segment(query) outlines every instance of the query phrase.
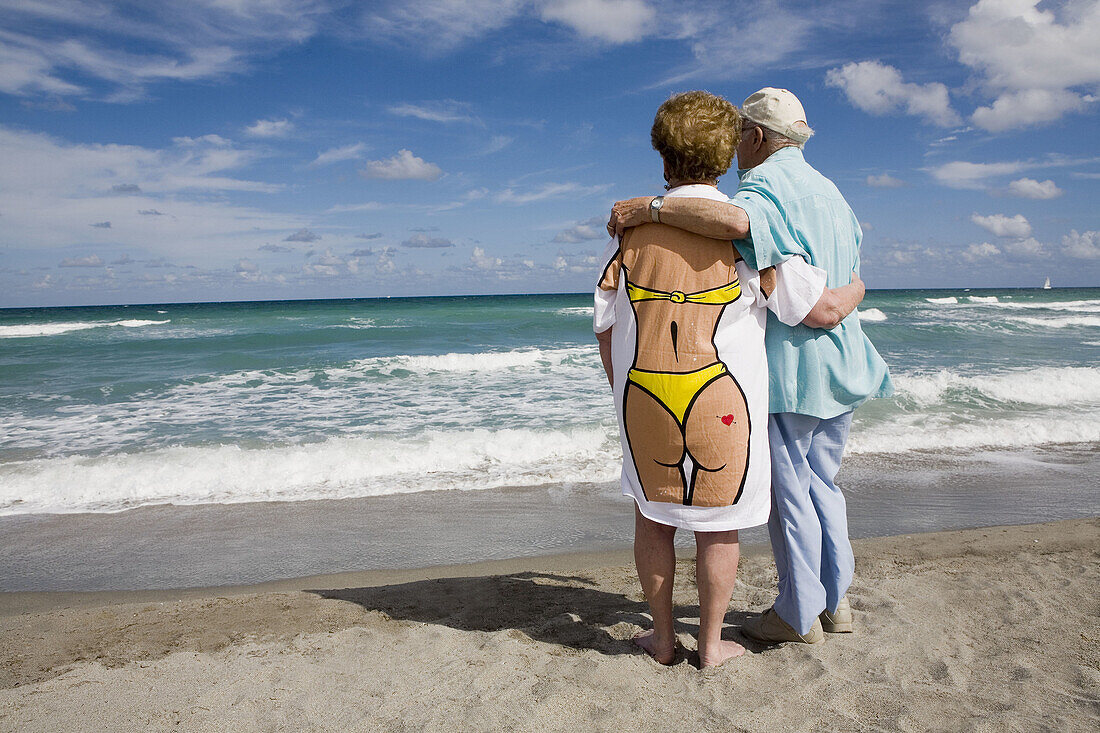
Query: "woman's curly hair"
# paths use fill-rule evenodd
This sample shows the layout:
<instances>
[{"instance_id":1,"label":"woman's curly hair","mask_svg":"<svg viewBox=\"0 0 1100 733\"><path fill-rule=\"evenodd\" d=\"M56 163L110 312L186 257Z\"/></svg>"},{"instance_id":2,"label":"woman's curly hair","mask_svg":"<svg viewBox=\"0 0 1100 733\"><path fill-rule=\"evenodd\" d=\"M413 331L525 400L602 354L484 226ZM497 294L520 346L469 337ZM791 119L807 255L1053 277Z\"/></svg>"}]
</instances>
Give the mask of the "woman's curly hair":
<instances>
[{"instance_id":1,"label":"woman's curly hair","mask_svg":"<svg viewBox=\"0 0 1100 733\"><path fill-rule=\"evenodd\" d=\"M651 145L664 159L670 179L688 181L710 181L726 173L732 163L741 135L741 116L736 107L724 98L702 91L690 91L671 96L657 111L651 131Z\"/></svg>"}]
</instances>

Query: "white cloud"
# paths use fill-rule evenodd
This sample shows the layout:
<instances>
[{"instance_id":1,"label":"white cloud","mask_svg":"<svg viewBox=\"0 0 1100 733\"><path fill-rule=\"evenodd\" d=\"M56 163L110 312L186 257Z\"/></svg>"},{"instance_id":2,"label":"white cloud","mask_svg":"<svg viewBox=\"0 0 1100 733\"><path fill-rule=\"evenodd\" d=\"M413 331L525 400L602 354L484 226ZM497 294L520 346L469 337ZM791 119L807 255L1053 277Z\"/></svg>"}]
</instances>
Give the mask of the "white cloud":
<instances>
[{"instance_id":1,"label":"white cloud","mask_svg":"<svg viewBox=\"0 0 1100 733\"><path fill-rule=\"evenodd\" d=\"M970 244L962 254L963 259L972 262L1001 254L1000 249L996 246L988 242L979 244Z\"/></svg>"},{"instance_id":2,"label":"white cloud","mask_svg":"<svg viewBox=\"0 0 1100 733\"><path fill-rule=\"evenodd\" d=\"M378 274L388 274L393 273L396 269L396 264L393 259L392 253L386 252L381 252L378 257L375 265L375 269Z\"/></svg>"},{"instance_id":3,"label":"white cloud","mask_svg":"<svg viewBox=\"0 0 1100 733\"><path fill-rule=\"evenodd\" d=\"M242 273L257 273L259 269L256 263L246 258L242 258L237 261L235 268L235 272Z\"/></svg>"},{"instance_id":4,"label":"white cloud","mask_svg":"<svg viewBox=\"0 0 1100 733\"><path fill-rule=\"evenodd\" d=\"M970 217L972 222L999 237L1024 238L1030 236L1032 229L1030 224L1024 216L1019 214L1012 217L998 214L983 216L976 213Z\"/></svg>"},{"instance_id":5,"label":"white cloud","mask_svg":"<svg viewBox=\"0 0 1100 733\"><path fill-rule=\"evenodd\" d=\"M701 76L724 78L747 76L755 69L771 67L806 49L810 33L815 27L815 22L802 12L789 12L773 4L739 4L734 17L720 6L710 12L703 10L681 17L681 10L675 6L674 15L669 21L678 21L683 24L679 37L691 41L694 61L689 68L660 81L657 85L663 87ZM745 41L748 39L768 39L765 41Z\"/></svg>"},{"instance_id":6,"label":"white cloud","mask_svg":"<svg viewBox=\"0 0 1100 733\"><path fill-rule=\"evenodd\" d=\"M542 8L541 16L544 21L558 22L571 28L583 37L595 38L617 44L641 40L656 16L655 10L642 0L551 0Z\"/></svg>"},{"instance_id":7,"label":"white cloud","mask_svg":"<svg viewBox=\"0 0 1100 733\"><path fill-rule=\"evenodd\" d=\"M522 193L517 192L511 187L499 192L494 199L499 203L524 204L551 198L566 196L582 196L597 193L607 188L607 185L589 186L582 186L576 183L548 183L535 190Z\"/></svg>"},{"instance_id":8,"label":"white cloud","mask_svg":"<svg viewBox=\"0 0 1100 733\"><path fill-rule=\"evenodd\" d=\"M601 217L595 217L588 220L580 222L558 233L552 241L558 243L577 243L608 238L605 219Z\"/></svg>"},{"instance_id":9,"label":"white cloud","mask_svg":"<svg viewBox=\"0 0 1100 733\"><path fill-rule=\"evenodd\" d=\"M977 109L973 116L974 123L993 132L1054 120L1095 100L1090 94L1100 82L1100 3L1095 0L1071 0L1054 9L1046 2L1041 10L1039 0L981 0L970 8L967 18L952 27L947 41L959 51L959 61L977 71L982 88L995 99L990 106Z\"/></svg>"},{"instance_id":10,"label":"white cloud","mask_svg":"<svg viewBox=\"0 0 1100 733\"><path fill-rule=\"evenodd\" d=\"M1044 245L1033 237L1026 237L1003 243L1001 246L1005 253L1022 257L1034 257L1045 254L1045 249Z\"/></svg>"},{"instance_id":11,"label":"white cloud","mask_svg":"<svg viewBox=\"0 0 1100 733\"><path fill-rule=\"evenodd\" d=\"M74 258L66 258L59 263L57 267L68 268L94 268L103 267L104 263L100 257L96 255Z\"/></svg>"},{"instance_id":12,"label":"white cloud","mask_svg":"<svg viewBox=\"0 0 1100 733\"><path fill-rule=\"evenodd\" d=\"M1008 190L1011 194L1019 197L1042 200L1047 200L1059 197L1064 193L1052 180L1038 181L1027 177L1009 182Z\"/></svg>"},{"instance_id":13,"label":"white cloud","mask_svg":"<svg viewBox=\"0 0 1100 733\"><path fill-rule=\"evenodd\" d=\"M399 43L431 55L447 52L509 24L523 12L529 0L392 0L380 8L374 2L361 18L359 32L364 36Z\"/></svg>"},{"instance_id":14,"label":"white cloud","mask_svg":"<svg viewBox=\"0 0 1100 733\"><path fill-rule=\"evenodd\" d=\"M874 61L846 64L842 67L832 69L826 73L826 85L840 88L856 107L872 114L883 115L901 111L919 117L940 126L951 126L961 123L961 117L951 107L947 87L939 82L920 84L904 82L900 71L894 67Z\"/></svg>"},{"instance_id":15,"label":"white cloud","mask_svg":"<svg viewBox=\"0 0 1100 733\"><path fill-rule=\"evenodd\" d=\"M340 147L331 148L318 154L315 160L310 163L310 165L316 167L349 160L356 160L362 157L362 153L365 152L367 146L364 143L360 142Z\"/></svg>"},{"instance_id":16,"label":"white cloud","mask_svg":"<svg viewBox=\"0 0 1100 733\"><path fill-rule=\"evenodd\" d=\"M1027 163L1019 161L995 163L976 163L961 161L953 161L929 170L938 183L954 188L967 189L977 189L986 188L988 178L1017 173L1029 167Z\"/></svg>"},{"instance_id":17,"label":"white cloud","mask_svg":"<svg viewBox=\"0 0 1100 733\"><path fill-rule=\"evenodd\" d=\"M236 178L232 171L254 161L258 155L215 136L179 138L162 148L109 144L75 144L45 135L0 127L0 211L3 215L0 246L25 248L31 261L56 260L56 250L88 241L91 232L109 236L112 245L136 254L184 256L194 261L216 262L228 272L237 259L277 236L305 225L298 215L236 205L209 193L242 190L266 192L282 190L282 186ZM89 229L89 222L112 221L112 229ZM149 213L168 211L171 215Z\"/></svg>"},{"instance_id":18,"label":"white cloud","mask_svg":"<svg viewBox=\"0 0 1100 733\"><path fill-rule=\"evenodd\" d=\"M15 95L42 92L58 95L69 95L83 92L83 87L62 80L52 75L53 64L46 55L36 49L14 45L11 34L2 34L0 38L0 91Z\"/></svg>"},{"instance_id":19,"label":"white cloud","mask_svg":"<svg viewBox=\"0 0 1100 733\"><path fill-rule=\"evenodd\" d=\"M1076 259L1100 259L1100 231L1087 231L1080 233L1076 230L1072 230L1069 234L1064 236L1062 242L1064 255Z\"/></svg>"},{"instance_id":20,"label":"white cloud","mask_svg":"<svg viewBox=\"0 0 1100 733\"><path fill-rule=\"evenodd\" d=\"M980 107L973 112L972 119L976 125L992 132L1000 132L1016 129L1023 125L1051 122L1063 116L1066 112L1082 110L1087 102L1095 101L1093 97L1084 97L1065 90L1029 89L1020 91L1001 94L990 107Z\"/></svg>"},{"instance_id":21,"label":"white cloud","mask_svg":"<svg viewBox=\"0 0 1100 733\"><path fill-rule=\"evenodd\" d=\"M346 262L341 258L335 255L331 249L326 249L324 253L311 260L312 264L321 266L340 267L345 266Z\"/></svg>"},{"instance_id":22,"label":"white cloud","mask_svg":"<svg viewBox=\"0 0 1100 733\"><path fill-rule=\"evenodd\" d=\"M318 31L320 15L333 9L330 0L195 0L183 14L173 3L143 3L139 14L128 3L108 3L97 0L72 0L68 2L32 2L5 3L0 42L0 90L22 95L41 94L93 96L91 89L96 80L114 87L104 99L124 103L141 97L147 84L168 80L187 81L213 78L245 70L252 56L269 54L281 47L306 40ZM92 41L97 33L112 36L110 46ZM137 53L122 51L123 47L156 48L156 52Z\"/></svg>"},{"instance_id":23,"label":"white cloud","mask_svg":"<svg viewBox=\"0 0 1100 733\"><path fill-rule=\"evenodd\" d=\"M989 179L1006 176L1033 169L1062 168L1091 164L1100 162L1100 158L1093 156L1074 157L1057 154L1049 154L1042 158L992 163L974 163L963 161L955 161L926 169L937 182L954 188L973 189L982 189L989 188ZM1098 174L1083 174L1075 172L1070 174L1075 177L1094 177Z\"/></svg>"},{"instance_id":24,"label":"white cloud","mask_svg":"<svg viewBox=\"0 0 1100 733\"><path fill-rule=\"evenodd\" d=\"M287 236L283 241L309 243L320 240L322 237L307 228L302 228Z\"/></svg>"},{"instance_id":25,"label":"white cloud","mask_svg":"<svg viewBox=\"0 0 1100 733\"><path fill-rule=\"evenodd\" d=\"M493 270L499 268L503 263L503 259L486 255L485 251L479 247L474 247L470 260L472 265L476 268L482 270Z\"/></svg>"},{"instance_id":26,"label":"white cloud","mask_svg":"<svg viewBox=\"0 0 1100 733\"><path fill-rule=\"evenodd\" d=\"M483 155L489 155L498 152L502 150L513 142L514 138L504 135L494 135L480 152Z\"/></svg>"},{"instance_id":27,"label":"white cloud","mask_svg":"<svg viewBox=\"0 0 1100 733\"><path fill-rule=\"evenodd\" d=\"M369 161L361 172L364 177L391 180L423 180L432 181L436 180L443 174L439 166L427 162L413 154L410 150L402 149L393 157L383 160Z\"/></svg>"},{"instance_id":28,"label":"white cloud","mask_svg":"<svg viewBox=\"0 0 1100 733\"><path fill-rule=\"evenodd\" d=\"M868 175L865 183L869 186L879 188L897 188L904 187L908 185L905 181L896 178L887 174L880 175Z\"/></svg>"},{"instance_id":29,"label":"white cloud","mask_svg":"<svg viewBox=\"0 0 1100 733\"><path fill-rule=\"evenodd\" d=\"M428 249L437 248L446 248L455 247L454 243L447 239L441 238L430 238L425 234L421 233L414 235L408 239L402 242L402 246L409 248L424 248Z\"/></svg>"},{"instance_id":30,"label":"white cloud","mask_svg":"<svg viewBox=\"0 0 1100 733\"><path fill-rule=\"evenodd\" d=\"M392 114L399 116L412 117L428 121L447 123L459 122L464 123L474 123L479 121L469 112L469 106L452 100L418 104L405 103L389 107L387 111Z\"/></svg>"},{"instance_id":31,"label":"white cloud","mask_svg":"<svg viewBox=\"0 0 1100 733\"><path fill-rule=\"evenodd\" d=\"M245 128L245 133L253 137L270 138L278 138L287 137L294 129L294 124L286 119L274 119L266 120L260 119L253 124Z\"/></svg>"},{"instance_id":32,"label":"white cloud","mask_svg":"<svg viewBox=\"0 0 1100 733\"><path fill-rule=\"evenodd\" d=\"M325 213L333 214L334 213L343 213L365 211L381 211L390 209L395 207L393 205L376 201L371 201L358 204L347 204L335 205L326 210Z\"/></svg>"},{"instance_id":33,"label":"white cloud","mask_svg":"<svg viewBox=\"0 0 1100 733\"><path fill-rule=\"evenodd\" d=\"M127 145L73 144L58 141L46 135L18 131L0 126L0 156L6 163L0 170L0 190L81 193L88 195L116 194L119 201L129 201L128 209L141 199L134 194L161 194L188 190L233 190L278 191L282 186L215 175L252 162L258 156L255 152L234 147L222 138L212 135L195 138L175 138L172 146L160 150Z\"/></svg>"},{"instance_id":34,"label":"white cloud","mask_svg":"<svg viewBox=\"0 0 1100 733\"><path fill-rule=\"evenodd\" d=\"M340 271L337 266L329 265L317 265L308 263L301 268L301 273L308 276L335 277L340 275Z\"/></svg>"},{"instance_id":35,"label":"white cloud","mask_svg":"<svg viewBox=\"0 0 1100 733\"><path fill-rule=\"evenodd\" d=\"M552 268L562 273L588 274L601 265L593 255L581 253L572 255L564 254L559 254L552 264Z\"/></svg>"},{"instance_id":36,"label":"white cloud","mask_svg":"<svg viewBox=\"0 0 1100 733\"><path fill-rule=\"evenodd\" d=\"M460 198L430 208L431 211L436 212L450 211L467 205L474 201L485 198L488 194L488 189L484 188L477 188L466 191Z\"/></svg>"},{"instance_id":37,"label":"white cloud","mask_svg":"<svg viewBox=\"0 0 1100 733\"><path fill-rule=\"evenodd\" d=\"M107 82L114 86L114 91L105 97L106 101L127 102L140 98L147 83L162 81L190 81L217 76L242 67L235 50L225 47L182 47L174 45L174 55L132 54L113 48L99 47L88 42L71 38L59 42L53 39L0 31L0 68L4 73L0 90L21 95L43 92L59 95L74 95L89 96L89 87L66 81L63 77L75 70L78 74Z\"/></svg>"}]
</instances>

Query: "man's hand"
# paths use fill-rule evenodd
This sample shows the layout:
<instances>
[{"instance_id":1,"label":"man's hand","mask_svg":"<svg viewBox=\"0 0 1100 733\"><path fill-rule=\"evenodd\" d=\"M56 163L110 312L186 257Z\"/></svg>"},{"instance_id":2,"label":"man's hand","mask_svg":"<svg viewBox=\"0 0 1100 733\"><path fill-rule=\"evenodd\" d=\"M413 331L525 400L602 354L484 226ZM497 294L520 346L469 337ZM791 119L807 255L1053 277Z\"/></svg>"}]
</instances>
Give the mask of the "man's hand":
<instances>
[{"instance_id":1,"label":"man's hand","mask_svg":"<svg viewBox=\"0 0 1100 733\"><path fill-rule=\"evenodd\" d=\"M650 221L649 208L654 196L646 196L616 202L613 206L607 228L609 235L617 237L622 235L625 229Z\"/></svg>"},{"instance_id":2,"label":"man's hand","mask_svg":"<svg viewBox=\"0 0 1100 733\"><path fill-rule=\"evenodd\" d=\"M812 328L831 329L840 324L861 302L865 294L865 285L858 275L853 271L850 284L835 289L825 288L820 298L801 323Z\"/></svg>"}]
</instances>

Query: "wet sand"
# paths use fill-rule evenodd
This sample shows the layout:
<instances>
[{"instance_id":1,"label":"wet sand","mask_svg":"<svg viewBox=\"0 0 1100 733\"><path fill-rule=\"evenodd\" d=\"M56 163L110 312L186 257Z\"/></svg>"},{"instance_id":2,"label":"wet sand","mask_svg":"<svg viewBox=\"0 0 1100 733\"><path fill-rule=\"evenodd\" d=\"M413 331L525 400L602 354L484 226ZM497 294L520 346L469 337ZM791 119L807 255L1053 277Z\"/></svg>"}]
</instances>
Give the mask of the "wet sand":
<instances>
[{"instance_id":1,"label":"wet sand","mask_svg":"<svg viewBox=\"0 0 1100 733\"><path fill-rule=\"evenodd\" d=\"M830 636L823 645L765 647L744 641L750 653L716 670L700 671L693 664L697 609L691 556L680 560L675 597L682 652L673 667L661 668L634 647L629 638L649 624L628 551L528 557L472 565L325 575L244 587L87 593L0 593L0 730L30 731L83 730L189 730L651 730L673 726L704 730L1096 730L1100 716L1100 518L855 540L857 576L849 595L856 614L856 633ZM774 597L774 566L766 550L745 553L724 636L743 642L738 628L748 613L765 609Z\"/></svg>"}]
</instances>

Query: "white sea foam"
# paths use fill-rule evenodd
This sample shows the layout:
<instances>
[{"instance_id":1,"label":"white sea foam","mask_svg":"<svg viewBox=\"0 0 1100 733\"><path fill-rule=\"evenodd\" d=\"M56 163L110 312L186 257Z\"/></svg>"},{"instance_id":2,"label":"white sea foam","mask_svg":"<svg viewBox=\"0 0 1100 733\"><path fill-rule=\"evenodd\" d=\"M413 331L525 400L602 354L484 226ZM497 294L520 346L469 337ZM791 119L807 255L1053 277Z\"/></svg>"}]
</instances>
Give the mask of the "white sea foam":
<instances>
[{"instance_id":1,"label":"white sea foam","mask_svg":"<svg viewBox=\"0 0 1100 733\"><path fill-rule=\"evenodd\" d=\"M1047 302L1039 301L1007 302L996 302L996 306L1007 309L1028 310L1047 310L1086 313L1100 313L1100 300L1078 300L1076 301L1061 301Z\"/></svg>"},{"instance_id":2,"label":"white sea foam","mask_svg":"<svg viewBox=\"0 0 1100 733\"><path fill-rule=\"evenodd\" d=\"M859 320L867 322L882 322L887 320L887 316L880 310L876 308L871 308L864 310L859 310L858 312Z\"/></svg>"},{"instance_id":3,"label":"white sea foam","mask_svg":"<svg viewBox=\"0 0 1100 733\"><path fill-rule=\"evenodd\" d=\"M344 365L286 370L245 370L186 382L161 390L150 390L107 402L73 402L5 415L6 429L0 432L0 449L47 453L128 450L131 446L159 447L202 439L246 439L268 443L282 443L338 433L400 435L434 425L451 428L479 426L556 428L574 423L577 416L601 404L610 413L610 401L595 345L571 348L482 353L383 357L359 360ZM30 401L42 405L49 395L29 394Z\"/></svg>"},{"instance_id":4,"label":"white sea foam","mask_svg":"<svg viewBox=\"0 0 1100 733\"><path fill-rule=\"evenodd\" d=\"M586 346L560 349L534 349L494 352L466 353L451 353L439 355L402 355L363 359L352 363L350 370L362 372L375 371L388 374L400 370L419 373L442 372L490 372L509 369L557 366L579 357L591 356L595 348Z\"/></svg>"},{"instance_id":5,"label":"white sea foam","mask_svg":"<svg viewBox=\"0 0 1100 733\"><path fill-rule=\"evenodd\" d=\"M947 371L923 375L895 375L895 407L875 401L871 407L858 411L848 450L854 453L897 453L918 450L1019 447L1052 443L1100 442L1100 367L1046 367L1034 369L981 375L965 375Z\"/></svg>"},{"instance_id":6,"label":"white sea foam","mask_svg":"<svg viewBox=\"0 0 1100 733\"><path fill-rule=\"evenodd\" d=\"M582 316L591 317L593 311L592 306L582 306L578 307L568 307L556 309L555 313L559 315L574 316Z\"/></svg>"},{"instance_id":7,"label":"white sea foam","mask_svg":"<svg viewBox=\"0 0 1100 733\"><path fill-rule=\"evenodd\" d=\"M360 330L365 329L370 329L375 327L375 319L369 318L362 318L354 317L349 319L347 323L343 324L343 327Z\"/></svg>"},{"instance_id":8,"label":"white sea foam","mask_svg":"<svg viewBox=\"0 0 1100 733\"><path fill-rule=\"evenodd\" d=\"M1045 328L1054 328L1058 329L1074 327L1100 327L1100 316L1067 316L1046 318L1038 317L1015 316L1008 319L1014 322Z\"/></svg>"},{"instance_id":9,"label":"white sea foam","mask_svg":"<svg viewBox=\"0 0 1100 733\"><path fill-rule=\"evenodd\" d=\"M925 300L930 303L935 304L958 304L958 298L950 295L949 297L927 298Z\"/></svg>"},{"instance_id":10,"label":"white sea foam","mask_svg":"<svg viewBox=\"0 0 1100 733\"><path fill-rule=\"evenodd\" d=\"M914 376L895 375L898 402L926 409L934 405L972 403L987 405L990 400L1002 403L1047 406L1079 406L1089 403L1100 405L1100 368L1088 367L1048 367L986 375L962 375L946 370L934 374Z\"/></svg>"},{"instance_id":11,"label":"white sea foam","mask_svg":"<svg viewBox=\"0 0 1100 733\"><path fill-rule=\"evenodd\" d=\"M869 425L864 429L854 425L847 447L847 453L896 453L950 449L1022 447L1054 443L1087 443L1100 442L1100 420L1094 417L1068 420L1056 415L1019 417L991 420L955 422L946 417L937 417L909 415L888 422Z\"/></svg>"},{"instance_id":12,"label":"white sea foam","mask_svg":"<svg viewBox=\"0 0 1100 733\"><path fill-rule=\"evenodd\" d=\"M312 444L247 450L235 445L166 448L147 452L96 457L71 456L0 464L0 515L36 513L113 512L151 504L191 504L348 498L432 490L469 490L583 481L612 481L618 476L620 456L618 438L604 426L566 430L494 430L434 431L412 438L341 437Z\"/></svg>"},{"instance_id":13,"label":"white sea foam","mask_svg":"<svg viewBox=\"0 0 1100 733\"><path fill-rule=\"evenodd\" d=\"M970 302L984 304L992 304L999 303L999 298L996 296L967 296L967 300Z\"/></svg>"},{"instance_id":14,"label":"white sea foam","mask_svg":"<svg viewBox=\"0 0 1100 733\"><path fill-rule=\"evenodd\" d=\"M170 320L157 321L129 319L110 322L61 322L53 323L0 326L0 338L18 338L48 336L58 335L69 332L106 327L114 327L137 328L154 325L162 325L170 322Z\"/></svg>"}]
</instances>

